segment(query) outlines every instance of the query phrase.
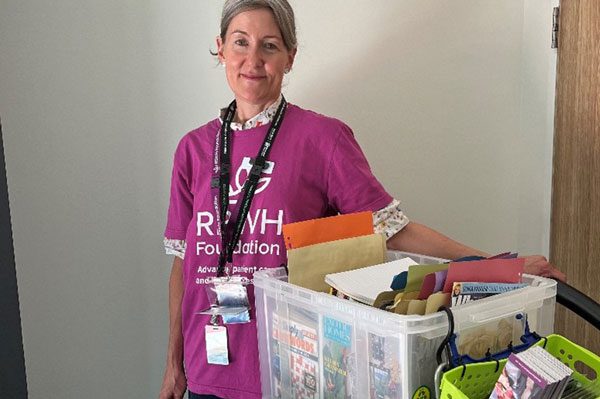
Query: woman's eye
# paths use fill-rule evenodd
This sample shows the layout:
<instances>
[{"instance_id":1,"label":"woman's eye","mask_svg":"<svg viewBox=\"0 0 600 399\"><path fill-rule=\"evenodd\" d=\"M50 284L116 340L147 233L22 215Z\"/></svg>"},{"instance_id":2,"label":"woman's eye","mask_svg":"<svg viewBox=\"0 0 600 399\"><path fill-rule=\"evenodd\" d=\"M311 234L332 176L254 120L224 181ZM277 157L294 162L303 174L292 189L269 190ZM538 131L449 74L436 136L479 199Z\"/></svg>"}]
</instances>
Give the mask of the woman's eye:
<instances>
[{"instance_id":1,"label":"woman's eye","mask_svg":"<svg viewBox=\"0 0 600 399\"><path fill-rule=\"evenodd\" d=\"M244 39L237 39L233 42L237 45L240 46L245 46L247 45L247 41Z\"/></svg>"},{"instance_id":2,"label":"woman's eye","mask_svg":"<svg viewBox=\"0 0 600 399\"><path fill-rule=\"evenodd\" d=\"M264 46L267 50L273 50L273 51L278 49L277 45L276 45L273 43L265 43Z\"/></svg>"}]
</instances>

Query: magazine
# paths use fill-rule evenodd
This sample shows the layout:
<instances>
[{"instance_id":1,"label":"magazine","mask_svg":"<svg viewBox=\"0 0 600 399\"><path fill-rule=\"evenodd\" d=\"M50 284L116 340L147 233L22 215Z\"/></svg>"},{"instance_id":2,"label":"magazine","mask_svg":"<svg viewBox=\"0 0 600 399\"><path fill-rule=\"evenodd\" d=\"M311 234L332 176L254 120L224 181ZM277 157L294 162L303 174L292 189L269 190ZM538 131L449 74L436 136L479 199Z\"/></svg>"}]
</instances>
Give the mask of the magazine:
<instances>
[{"instance_id":1,"label":"magazine","mask_svg":"<svg viewBox=\"0 0 600 399\"><path fill-rule=\"evenodd\" d=\"M288 325L289 337L289 352L292 393L295 399L313 399L319 397L319 353L318 330L318 314L298 307L289 306L290 316Z\"/></svg>"},{"instance_id":2,"label":"magazine","mask_svg":"<svg viewBox=\"0 0 600 399\"><path fill-rule=\"evenodd\" d=\"M520 398L524 397L530 399L541 399L544 394L544 390L548 384L542 377L522 362L513 354L511 354L506 364L497 381L489 398L492 399L507 399Z\"/></svg>"},{"instance_id":3,"label":"magazine","mask_svg":"<svg viewBox=\"0 0 600 399\"><path fill-rule=\"evenodd\" d=\"M528 286L524 283L491 283L469 282L454 282L452 287L451 306L457 306L468 302L511 291Z\"/></svg>"},{"instance_id":4,"label":"magazine","mask_svg":"<svg viewBox=\"0 0 600 399\"><path fill-rule=\"evenodd\" d=\"M517 357L525 363L533 366L534 369L540 373L543 377L552 387L546 389L549 398L560 398L567 385L569 378L565 378L572 374L572 370L567 366L553 356L543 348L538 346L534 346L524 352L517 354Z\"/></svg>"},{"instance_id":5,"label":"magazine","mask_svg":"<svg viewBox=\"0 0 600 399\"><path fill-rule=\"evenodd\" d=\"M514 398L523 399L559 399L566 387L572 371L542 348L536 346L518 354L513 353L509 357L497 381L489 398L494 399Z\"/></svg>"},{"instance_id":6,"label":"magazine","mask_svg":"<svg viewBox=\"0 0 600 399\"><path fill-rule=\"evenodd\" d=\"M353 374L352 366L353 360L352 345L352 325L344 323L338 320L324 316L323 324L323 399L348 399L352 398L352 385L351 385Z\"/></svg>"},{"instance_id":7,"label":"magazine","mask_svg":"<svg viewBox=\"0 0 600 399\"><path fill-rule=\"evenodd\" d=\"M400 346L397 338L380 336L373 333L368 333L369 385L369 399L386 399L401 398L401 371L399 365L399 350Z\"/></svg>"}]
</instances>

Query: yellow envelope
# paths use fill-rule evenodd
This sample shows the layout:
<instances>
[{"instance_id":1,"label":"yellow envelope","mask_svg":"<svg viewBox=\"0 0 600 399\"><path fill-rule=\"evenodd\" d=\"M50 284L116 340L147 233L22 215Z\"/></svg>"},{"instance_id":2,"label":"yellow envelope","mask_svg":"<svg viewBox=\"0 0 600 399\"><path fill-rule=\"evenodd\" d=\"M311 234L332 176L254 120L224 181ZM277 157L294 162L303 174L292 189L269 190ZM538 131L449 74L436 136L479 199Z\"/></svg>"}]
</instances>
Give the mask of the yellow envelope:
<instances>
[{"instance_id":1,"label":"yellow envelope","mask_svg":"<svg viewBox=\"0 0 600 399\"><path fill-rule=\"evenodd\" d=\"M409 315L423 315L425 314L426 306L426 300L422 300L414 299L408 302L408 306L406 314Z\"/></svg>"},{"instance_id":2,"label":"yellow envelope","mask_svg":"<svg viewBox=\"0 0 600 399\"><path fill-rule=\"evenodd\" d=\"M324 281L325 275L380 264L386 262L386 241L384 236L380 234L367 235L322 243L288 250L288 281L293 284L319 292L328 292L329 287Z\"/></svg>"},{"instance_id":3,"label":"yellow envelope","mask_svg":"<svg viewBox=\"0 0 600 399\"><path fill-rule=\"evenodd\" d=\"M385 291L380 293L376 298L372 306L379 309L385 304L385 305L389 304L393 304L397 301L395 299L398 294L403 292L400 290L396 290L398 291Z\"/></svg>"},{"instance_id":4,"label":"yellow envelope","mask_svg":"<svg viewBox=\"0 0 600 399\"><path fill-rule=\"evenodd\" d=\"M429 296L426 301L426 305L425 314L436 313L441 306L450 306L450 300L451 296L450 293L437 292Z\"/></svg>"},{"instance_id":5,"label":"yellow envelope","mask_svg":"<svg viewBox=\"0 0 600 399\"><path fill-rule=\"evenodd\" d=\"M397 303L394 309L394 312L397 314L406 315L407 313L409 304L411 300L399 300L401 301Z\"/></svg>"},{"instance_id":6,"label":"yellow envelope","mask_svg":"<svg viewBox=\"0 0 600 399\"><path fill-rule=\"evenodd\" d=\"M398 303L403 300L407 301L409 300L418 299L419 293L420 292L414 291L412 292L401 292L396 295L394 299L394 304Z\"/></svg>"}]
</instances>

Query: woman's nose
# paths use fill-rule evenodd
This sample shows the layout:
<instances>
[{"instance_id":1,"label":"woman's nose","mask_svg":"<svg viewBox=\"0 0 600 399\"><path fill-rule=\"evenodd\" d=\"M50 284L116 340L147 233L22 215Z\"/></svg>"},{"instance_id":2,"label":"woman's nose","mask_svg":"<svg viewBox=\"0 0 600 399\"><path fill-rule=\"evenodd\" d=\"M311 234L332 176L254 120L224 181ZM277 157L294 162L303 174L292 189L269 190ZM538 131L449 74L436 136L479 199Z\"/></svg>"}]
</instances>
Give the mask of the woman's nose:
<instances>
[{"instance_id":1,"label":"woman's nose","mask_svg":"<svg viewBox=\"0 0 600 399\"><path fill-rule=\"evenodd\" d=\"M262 56L261 48L258 46L251 46L248 54L247 61L253 66L262 66L264 62Z\"/></svg>"}]
</instances>

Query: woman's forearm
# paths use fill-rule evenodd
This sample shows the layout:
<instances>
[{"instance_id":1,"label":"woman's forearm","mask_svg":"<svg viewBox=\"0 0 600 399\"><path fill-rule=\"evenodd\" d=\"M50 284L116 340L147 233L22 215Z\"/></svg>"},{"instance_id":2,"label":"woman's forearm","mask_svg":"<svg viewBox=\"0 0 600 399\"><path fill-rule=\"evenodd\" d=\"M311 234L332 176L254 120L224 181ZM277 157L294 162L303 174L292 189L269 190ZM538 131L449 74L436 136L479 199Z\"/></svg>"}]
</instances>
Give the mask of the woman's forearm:
<instances>
[{"instance_id":1,"label":"woman's forearm","mask_svg":"<svg viewBox=\"0 0 600 399\"><path fill-rule=\"evenodd\" d=\"M489 255L483 252L460 243L424 225L415 222L411 222L400 231L390 238L387 242L388 249L422 254L447 259L457 259L465 256L476 255L488 257Z\"/></svg>"},{"instance_id":2,"label":"woman's forearm","mask_svg":"<svg viewBox=\"0 0 600 399\"><path fill-rule=\"evenodd\" d=\"M175 256L173 263L169 283L169 313L170 317L169 324L169 342L167 356L167 366L183 367L183 345L182 326L181 322L182 318L181 306L184 292L183 273L183 260Z\"/></svg>"}]
</instances>

